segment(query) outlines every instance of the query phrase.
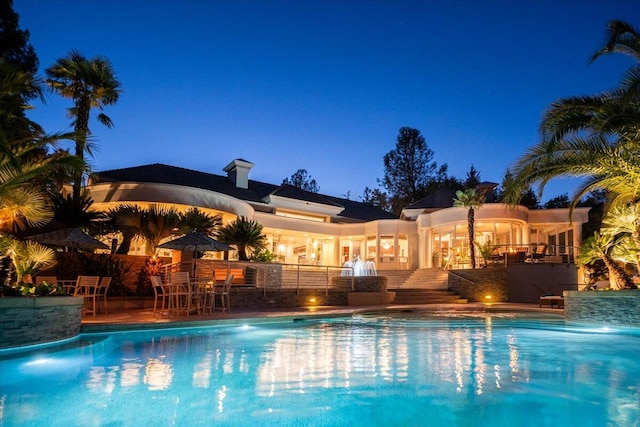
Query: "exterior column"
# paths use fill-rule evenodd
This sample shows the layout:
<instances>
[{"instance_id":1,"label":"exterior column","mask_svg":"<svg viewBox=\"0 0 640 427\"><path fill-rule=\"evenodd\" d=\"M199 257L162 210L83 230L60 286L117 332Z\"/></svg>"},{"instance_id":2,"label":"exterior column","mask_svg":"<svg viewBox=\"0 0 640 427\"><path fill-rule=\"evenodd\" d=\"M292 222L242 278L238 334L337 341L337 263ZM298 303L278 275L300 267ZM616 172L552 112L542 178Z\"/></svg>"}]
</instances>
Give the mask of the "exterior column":
<instances>
[{"instance_id":1,"label":"exterior column","mask_svg":"<svg viewBox=\"0 0 640 427\"><path fill-rule=\"evenodd\" d=\"M527 225L522 226L522 230L523 238L522 243L525 244L530 244L531 242L531 238L530 234L531 232L531 228L529 224L525 224Z\"/></svg>"},{"instance_id":2,"label":"exterior column","mask_svg":"<svg viewBox=\"0 0 640 427\"><path fill-rule=\"evenodd\" d=\"M580 224L574 223L573 226L573 240L572 245L574 248L578 248L581 246L582 238L582 225Z\"/></svg>"}]
</instances>

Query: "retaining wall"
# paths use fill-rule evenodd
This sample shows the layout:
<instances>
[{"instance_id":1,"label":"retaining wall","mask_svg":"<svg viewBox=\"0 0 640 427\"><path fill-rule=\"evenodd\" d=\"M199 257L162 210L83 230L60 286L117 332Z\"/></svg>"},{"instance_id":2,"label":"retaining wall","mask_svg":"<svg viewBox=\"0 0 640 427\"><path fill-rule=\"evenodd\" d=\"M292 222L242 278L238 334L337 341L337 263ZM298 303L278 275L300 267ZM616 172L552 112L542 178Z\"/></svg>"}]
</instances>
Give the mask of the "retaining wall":
<instances>
[{"instance_id":1,"label":"retaining wall","mask_svg":"<svg viewBox=\"0 0 640 427\"><path fill-rule=\"evenodd\" d=\"M564 314L567 321L617 326L640 327L640 290L619 290L617 291L566 291L563 293L564 297Z\"/></svg>"},{"instance_id":2,"label":"retaining wall","mask_svg":"<svg viewBox=\"0 0 640 427\"><path fill-rule=\"evenodd\" d=\"M454 270L450 272L448 280L448 287L463 298L469 300L469 302L504 302L509 300L507 281L507 269L503 267L495 267L497 268ZM484 298L491 295L490 299Z\"/></svg>"},{"instance_id":3,"label":"retaining wall","mask_svg":"<svg viewBox=\"0 0 640 427\"><path fill-rule=\"evenodd\" d=\"M80 333L83 297L68 297L60 296L50 297L40 296L38 297L0 297L0 348L17 347L45 343L75 337Z\"/></svg>"}]
</instances>

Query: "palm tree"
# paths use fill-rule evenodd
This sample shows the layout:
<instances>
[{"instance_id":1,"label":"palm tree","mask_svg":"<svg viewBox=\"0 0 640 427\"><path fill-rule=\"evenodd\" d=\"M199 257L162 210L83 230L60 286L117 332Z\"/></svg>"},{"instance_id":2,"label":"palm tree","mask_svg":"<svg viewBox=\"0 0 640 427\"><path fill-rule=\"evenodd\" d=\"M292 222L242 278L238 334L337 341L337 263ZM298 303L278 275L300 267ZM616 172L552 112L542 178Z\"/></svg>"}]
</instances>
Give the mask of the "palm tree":
<instances>
[{"instance_id":1,"label":"palm tree","mask_svg":"<svg viewBox=\"0 0 640 427\"><path fill-rule=\"evenodd\" d=\"M105 213L90 209L94 201L86 191L81 194L80 199L74 199L71 194L55 193L50 194L54 215L53 219L47 228L51 230L79 227L91 231L97 229L99 222L105 218Z\"/></svg>"},{"instance_id":2,"label":"palm tree","mask_svg":"<svg viewBox=\"0 0 640 427\"><path fill-rule=\"evenodd\" d=\"M111 209L107 212L107 216L109 219L109 225L112 231L118 231L123 235L123 240L115 253L122 254L126 254L129 252L132 240L138 235L142 236L142 209L136 205L123 204Z\"/></svg>"},{"instance_id":3,"label":"palm tree","mask_svg":"<svg viewBox=\"0 0 640 427\"><path fill-rule=\"evenodd\" d=\"M114 228L121 232L123 236L123 240L117 252L124 254L128 253L131 242L136 237L144 240L146 244L146 250L149 255L155 254L157 247L162 240L175 235L180 234L181 224L180 215L176 208L153 204L146 208L142 208L135 205L123 205L109 211L108 216Z\"/></svg>"},{"instance_id":4,"label":"palm tree","mask_svg":"<svg viewBox=\"0 0 640 427\"><path fill-rule=\"evenodd\" d=\"M222 224L222 218L218 215L211 216L211 215L205 213L196 207L193 207L180 214L181 227L180 232L183 234L187 234L193 231L200 231L209 234L214 234L216 229Z\"/></svg>"},{"instance_id":5,"label":"palm tree","mask_svg":"<svg viewBox=\"0 0 640 427\"><path fill-rule=\"evenodd\" d=\"M613 194L612 205L640 200L640 167L637 160L640 155L640 34L631 26L621 21L610 21L606 46L594 54L592 61L605 54L618 53L630 56L637 62L627 72L617 88L594 96L570 97L554 102L544 116L541 126L541 142L526 153L516 164L513 184L506 192L508 202L515 203L521 189L534 183L539 183L540 192L548 182L555 177L568 176L586 178L585 182L576 190L570 208L574 207L586 193L596 189L604 189Z\"/></svg>"},{"instance_id":6,"label":"palm tree","mask_svg":"<svg viewBox=\"0 0 640 427\"><path fill-rule=\"evenodd\" d=\"M20 241L8 236L0 236L0 253L12 255L17 275L17 282L24 280L29 276L37 274L40 271L51 267L56 264L56 256L55 251L41 244L31 241Z\"/></svg>"},{"instance_id":7,"label":"palm tree","mask_svg":"<svg viewBox=\"0 0 640 427\"><path fill-rule=\"evenodd\" d=\"M247 249L253 252L262 250L266 248L266 238L262 233L263 227L257 221L249 219L245 217L239 217L234 221L222 227L218 231L217 236L219 240L230 245L234 245L237 249L240 261L248 261Z\"/></svg>"},{"instance_id":8,"label":"palm tree","mask_svg":"<svg viewBox=\"0 0 640 427\"><path fill-rule=\"evenodd\" d=\"M141 228L142 236L147 244L147 254L155 254L157 247L163 239L179 234L181 223L180 213L175 208L152 204L149 208L143 211Z\"/></svg>"},{"instance_id":9,"label":"palm tree","mask_svg":"<svg viewBox=\"0 0 640 427\"><path fill-rule=\"evenodd\" d=\"M85 58L77 50L72 50L67 56L57 60L55 64L46 70L47 82L51 89L62 96L73 100L74 106L68 110L74 119L73 124L75 128L75 154L79 159L84 159L85 152L91 154L88 138L91 133L89 127L90 113L92 108L97 108L101 111L107 106L117 103L121 91L120 82L116 79L112 65L108 59L100 56L90 59ZM74 178L73 198L77 200L80 196L80 190L82 183L82 173L77 173ZM113 126L111 119L103 113L99 113L96 117L98 121L109 128Z\"/></svg>"},{"instance_id":10,"label":"palm tree","mask_svg":"<svg viewBox=\"0 0 640 427\"><path fill-rule=\"evenodd\" d=\"M579 264L584 265L591 264L598 260L602 260L605 264L609 273L609 277L614 279L613 282L614 287L618 289L627 288L634 288L632 280L621 266L617 264L611 255L612 248L620 244L613 235L596 232L595 234L584 241L580 249L580 253L577 259Z\"/></svg>"},{"instance_id":11,"label":"palm tree","mask_svg":"<svg viewBox=\"0 0 640 427\"><path fill-rule=\"evenodd\" d=\"M635 203L616 206L609 210L602 222L602 232L614 236L622 236L621 249L625 254L623 258L627 259L631 263L635 265L637 270L640 265L640 203Z\"/></svg>"},{"instance_id":12,"label":"palm tree","mask_svg":"<svg viewBox=\"0 0 640 427\"><path fill-rule=\"evenodd\" d=\"M41 227L52 219L52 213L48 205L48 198L44 190L36 181L49 175L56 170L64 170L68 171L78 169L80 165L77 159L70 156L40 156L41 151L46 149L47 145L59 139L62 135L53 135L44 137L34 136L9 142L0 137L0 229L15 232L28 226Z\"/></svg>"},{"instance_id":13,"label":"palm tree","mask_svg":"<svg viewBox=\"0 0 640 427\"><path fill-rule=\"evenodd\" d=\"M460 190L456 191L456 197L453 201L455 207L460 207L468 209L467 213L468 229L468 237L470 253L471 266L472 270L476 268L475 250L475 210L482 206L485 200L485 194L482 192L478 193L475 189L467 189L463 191Z\"/></svg>"}]
</instances>

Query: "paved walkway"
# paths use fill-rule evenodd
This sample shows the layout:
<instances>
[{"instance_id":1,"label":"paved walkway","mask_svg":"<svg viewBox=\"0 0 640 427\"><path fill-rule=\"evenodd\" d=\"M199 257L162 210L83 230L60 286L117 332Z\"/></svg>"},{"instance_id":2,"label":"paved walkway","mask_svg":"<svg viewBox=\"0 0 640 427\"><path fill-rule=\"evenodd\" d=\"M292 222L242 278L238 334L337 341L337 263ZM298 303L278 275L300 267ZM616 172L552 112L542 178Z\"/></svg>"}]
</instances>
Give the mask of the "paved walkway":
<instances>
[{"instance_id":1,"label":"paved walkway","mask_svg":"<svg viewBox=\"0 0 640 427\"><path fill-rule=\"evenodd\" d=\"M236 323L240 320L255 319L273 319L282 318L350 316L361 312L412 311L440 312L444 311L471 312L514 312L518 313L527 312L563 317L564 311L560 309L542 308L535 304L495 303L490 304L476 303L463 304L398 305L358 307L340 307L330 306L284 309L280 310L267 310L235 311L229 314L220 313L197 315L168 317L166 313L159 313L154 314L152 309L127 309L111 312L107 314L98 314L94 317L89 315L82 318L82 327L84 332L129 329L174 327L205 325L220 323Z\"/></svg>"}]
</instances>

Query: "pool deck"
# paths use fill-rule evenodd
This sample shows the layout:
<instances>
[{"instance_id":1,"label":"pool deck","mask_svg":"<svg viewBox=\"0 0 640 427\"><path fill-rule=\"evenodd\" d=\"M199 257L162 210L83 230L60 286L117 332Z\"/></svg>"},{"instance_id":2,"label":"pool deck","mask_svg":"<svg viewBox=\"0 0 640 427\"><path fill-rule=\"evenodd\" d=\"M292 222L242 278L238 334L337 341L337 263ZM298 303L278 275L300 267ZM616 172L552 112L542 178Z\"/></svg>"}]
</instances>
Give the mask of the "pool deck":
<instances>
[{"instance_id":1,"label":"pool deck","mask_svg":"<svg viewBox=\"0 0 640 427\"><path fill-rule=\"evenodd\" d=\"M377 312L419 311L432 312L484 312L507 313L536 313L564 318L564 310L555 308L541 308L536 304L498 303L485 304L481 303L464 304L395 305L383 306L349 306L339 307L333 306L311 307L291 309L251 311L234 311L229 314L220 313L169 317L165 314L158 313L154 314L152 309L137 309L121 310L108 313L82 317L82 332L94 332L129 329L151 329L210 325L215 324L233 324L254 319L258 319L274 321L292 318L345 317L360 313Z\"/></svg>"}]
</instances>

